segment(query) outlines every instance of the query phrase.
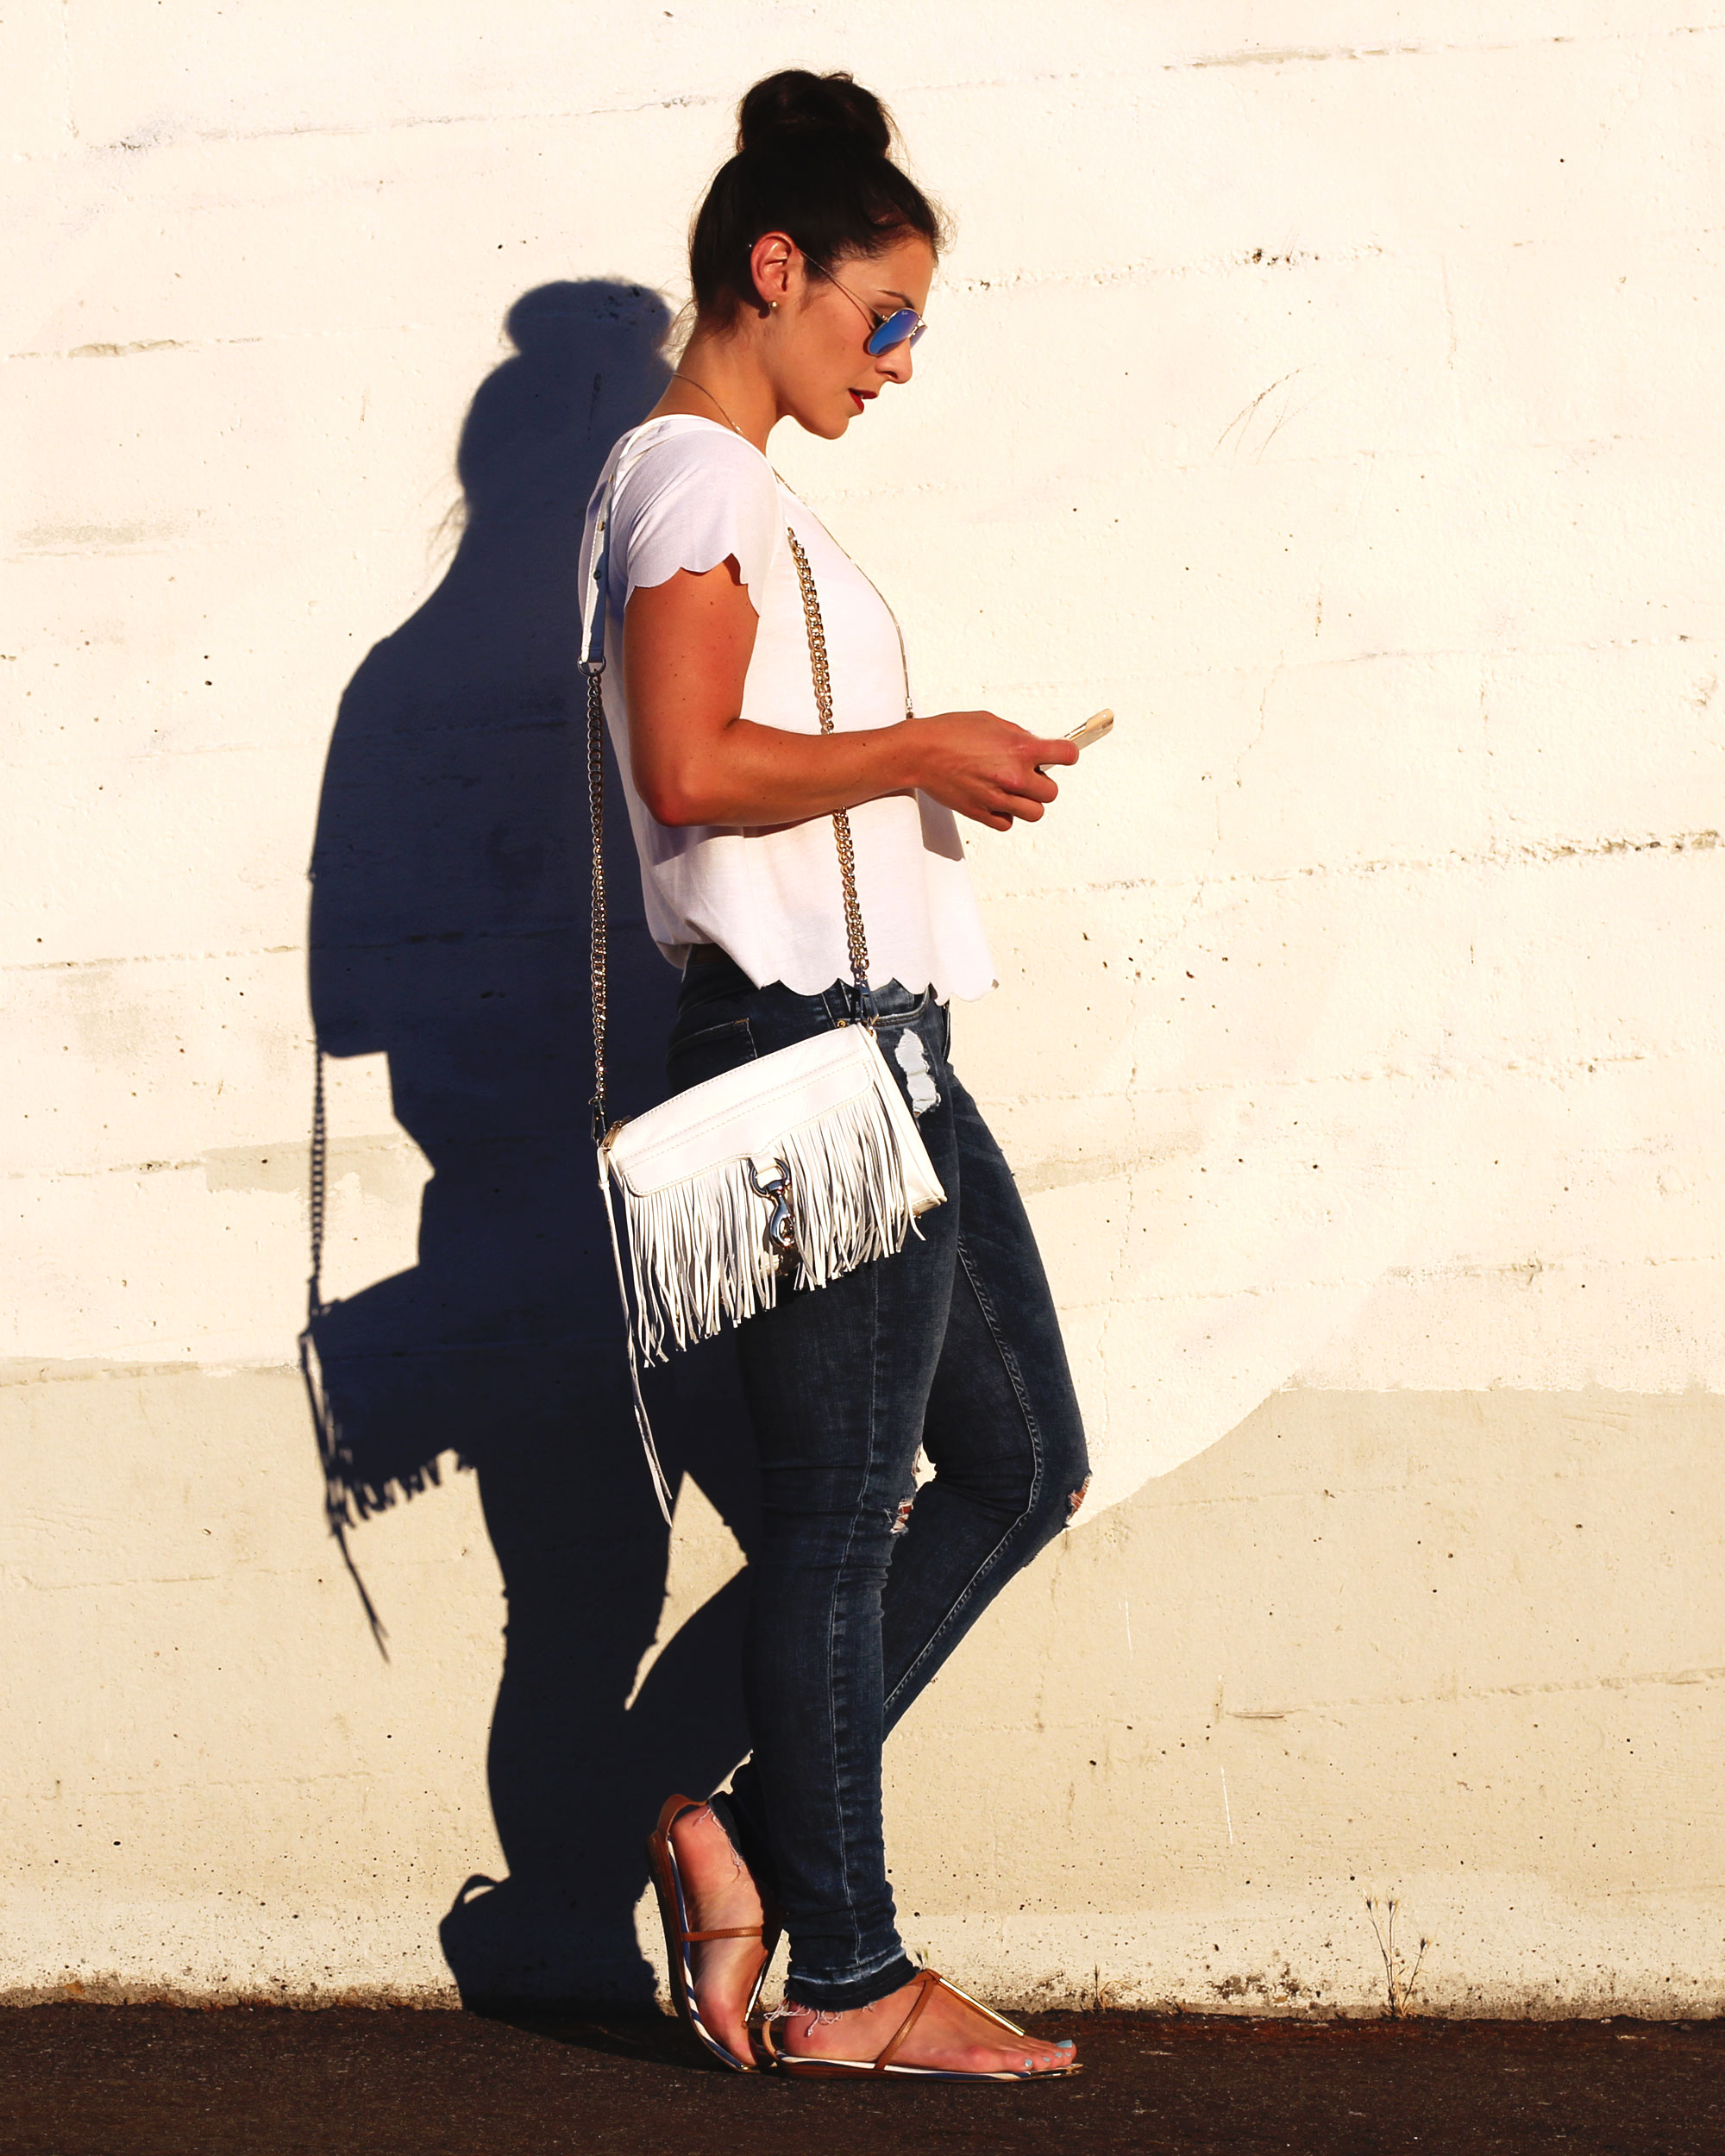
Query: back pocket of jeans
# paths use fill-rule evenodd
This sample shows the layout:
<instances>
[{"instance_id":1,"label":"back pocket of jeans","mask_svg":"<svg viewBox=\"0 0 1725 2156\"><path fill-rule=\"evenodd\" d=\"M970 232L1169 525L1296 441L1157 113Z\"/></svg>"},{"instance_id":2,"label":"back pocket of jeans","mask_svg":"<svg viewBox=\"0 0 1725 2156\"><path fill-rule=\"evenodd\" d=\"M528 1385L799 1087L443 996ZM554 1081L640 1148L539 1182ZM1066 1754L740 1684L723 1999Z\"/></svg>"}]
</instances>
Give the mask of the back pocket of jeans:
<instances>
[{"instance_id":1,"label":"back pocket of jeans","mask_svg":"<svg viewBox=\"0 0 1725 2156\"><path fill-rule=\"evenodd\" d=\"M711 1026L673 1040L667 1056L667 1082L672 1093L681 1093L756 1058L750 1019L745 1017Z\"/></svg>"}]
</instances>

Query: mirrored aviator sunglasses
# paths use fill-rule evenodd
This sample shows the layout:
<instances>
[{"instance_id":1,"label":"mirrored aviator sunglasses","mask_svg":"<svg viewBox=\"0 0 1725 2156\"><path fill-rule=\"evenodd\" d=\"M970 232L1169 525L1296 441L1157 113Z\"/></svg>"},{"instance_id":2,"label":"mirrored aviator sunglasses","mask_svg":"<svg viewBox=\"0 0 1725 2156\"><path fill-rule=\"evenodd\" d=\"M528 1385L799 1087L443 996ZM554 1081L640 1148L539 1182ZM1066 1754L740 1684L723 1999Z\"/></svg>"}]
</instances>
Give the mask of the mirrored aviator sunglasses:
<instances>
[{"instance_id":1,"label":"mirrored aviator sunglasses","mask_svg":"<svg viewBox=\"0 0 1725 2156\"><path fill-rule=\"evenodd\" d=\"M865 348L870 355L879 356L906 342L913 346L920 340L927 326L925 320L913 310L906 308L896 310L880 323L865 341Z\"/></svg>"},{"instance_id":2,"label":"mirrored aviator sunglasses","mask_svg":"<svg viewBox=\"0 0 1725 2156\"><path fill-rule=\"evenodd\" d=\"M864 318L874 325L865 339L865 350L872 356L880 356L906 342L914 346L928 326L924 317L912 308L903 308L881 319L829 270L810 257L805 258L808 267L834 285Z\"/></svg>"}]
</instances>

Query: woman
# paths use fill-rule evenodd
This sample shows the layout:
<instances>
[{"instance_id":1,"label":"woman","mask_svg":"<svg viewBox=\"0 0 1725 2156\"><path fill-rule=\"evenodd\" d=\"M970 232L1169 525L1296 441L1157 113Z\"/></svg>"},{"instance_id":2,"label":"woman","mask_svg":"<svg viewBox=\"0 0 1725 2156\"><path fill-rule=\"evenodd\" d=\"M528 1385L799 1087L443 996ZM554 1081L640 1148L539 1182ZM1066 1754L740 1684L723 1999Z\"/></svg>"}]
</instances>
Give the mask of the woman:
<instances>
[{"instance_id":1,"label":"woman","mask_svg":"<svg viewBox=\"0 0 1725 2156\"><path fill-rule=\"evenodd\" d=\"M1019 2077L1073 2071L1072 2046L1036 2042L908 1960L895 1929L881 1822L881 1744L1001 1584L1068 1522L1088 1476L1080 1419L1043 1269L1009 1170L949 1062L948 998L975 998L994 985L954 812L1002 831L1039 818L1057 791L1041 767L1075 761L1076 750L978 710L913 718L900 637L885 601L767 463L767 438L782 417L835 441L887 386L906 385L942 229L933 207L890 160L890 125L878 101L844 77L788 72L758 83L741 105L738 153L716 176L691 235L695 328L656 411L614 450L606 635L612 724L655 938L685 973L667 1069L674 1092L856 1017L831 812L849 809L880 1040L948 1194L899 1252L748 1319L737 1336L763 1482L763 1542L754 1564L744 1685L754 1750L725 1795L668 1801L650 1845L681 2009L717 2057L748 2071L755 2044L791 2072L870 2071ZM806 611L787 527L805 552L825 629L837 732L818 732ZM791 1944L785 2009L750 2031L750 2015L781 1919ZM913 1470L919 1445L935 1470L919 1492Z\"/></svg>"}]
</instances>

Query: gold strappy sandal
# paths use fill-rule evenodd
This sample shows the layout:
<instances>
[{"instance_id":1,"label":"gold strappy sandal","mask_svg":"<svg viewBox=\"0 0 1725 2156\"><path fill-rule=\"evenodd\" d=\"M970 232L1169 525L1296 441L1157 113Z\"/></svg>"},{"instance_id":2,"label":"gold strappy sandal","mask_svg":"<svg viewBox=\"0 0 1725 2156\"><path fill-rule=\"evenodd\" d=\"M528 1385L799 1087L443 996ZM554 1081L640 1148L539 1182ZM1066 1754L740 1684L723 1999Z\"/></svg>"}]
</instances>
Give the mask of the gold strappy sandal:
<instances>
[{"instance_id":1,"label":"gold strappy sandal","mask_svg":"<svg viewBox=\"0 0 1725 2156\"><path fill-rule=\"evenodd\" d=\"M753 2061L740 2059L705 2026L696 1998L690 1946L725 1938L761 1938L766 1951L745 2009L745 2021L752 2025L766 1976L782 1931L777 1917L768 1909L761 1925L692 1930L678 1863L670 1836L672 1823L687 1811L700 1808L700 1801L674 1794L665 1801L656 1828L646 1839L647 1857L663 1927L673 2000L677 2014L707 2052L733 2071L750 2072L758 2071Z\"/></svg>"},{"instance_id":2,"label":"gold strappy sandal","mask_svg":"<svg viewBox=\"0 0 1725 2156\"><path fill-rule=\"evenodd\" d=\"M750 2026L772 2065L787 2074L806 2078L914 2078L1015 2082L1067 2078L1083 2071L1077 2061L1065 2066L976 2070L951 2069L898 2063L895 2057L937 1990L944 1989L963 2001L995 2026L1020 2039L1027 2033L935 1972L925 1969L919 1975L917 1996L896 2032L873 2061L855 2061L832 2058L792 2055L783 2051L774 2040L770 2020L751 2021Z\"/></svg>"}]
</instances>

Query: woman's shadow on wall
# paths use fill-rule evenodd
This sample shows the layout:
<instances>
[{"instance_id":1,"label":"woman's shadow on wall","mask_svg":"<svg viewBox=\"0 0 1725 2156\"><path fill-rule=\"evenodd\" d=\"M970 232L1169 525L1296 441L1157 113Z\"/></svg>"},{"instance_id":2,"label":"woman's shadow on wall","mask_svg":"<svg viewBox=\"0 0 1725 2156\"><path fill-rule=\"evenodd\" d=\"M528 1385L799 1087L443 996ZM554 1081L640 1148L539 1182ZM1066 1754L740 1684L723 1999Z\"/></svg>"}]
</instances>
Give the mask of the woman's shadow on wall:
<instances>
[{"instance_id":1,"label":"woman's shadow on wall","mask_svg":"<svg viewBox=\"0 0 1725 2156\"><path fill-rule=\"evenodd\" d=\"M504 1659L486 1765L506 1878L469 1878L442 1926L442 1949L465 2000L648 2001L654 1989L632 1917L645 1878L642 1838L668 1789L716 1783L746 1748L737 1669L742 1574L681 1628L630 1698L662 1614L668 1546L626 1404L618 1300L589 1144L588 876L583 701L579 671L578 555L585 505L612 442L657 398L668 315L657 296L612 282L549 285L524 296L507 320L515 350L478 389L460 441L466 524L449 570L425 605L367 655L344 693L324 773L312 868L310 994L320 1056L387 1055L395 1115L430 1161L416 1267L327 1306L314 1279L310 1364L333 1524L350 1551L367 1515L436 1483L445 1454L474 1470L506 1594ZM646 937L635 862L612 768L608 819L614 1107L629 1112L656 1099L676 979ZM668 1476L699 1481L746 1550L753 1541L754 1478L727 1345L715 1342L657 1376L651 1401Z\"/></svg>"}]
</instances>

